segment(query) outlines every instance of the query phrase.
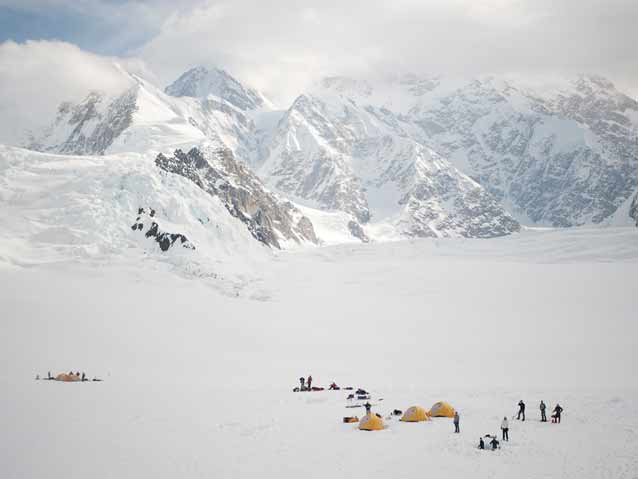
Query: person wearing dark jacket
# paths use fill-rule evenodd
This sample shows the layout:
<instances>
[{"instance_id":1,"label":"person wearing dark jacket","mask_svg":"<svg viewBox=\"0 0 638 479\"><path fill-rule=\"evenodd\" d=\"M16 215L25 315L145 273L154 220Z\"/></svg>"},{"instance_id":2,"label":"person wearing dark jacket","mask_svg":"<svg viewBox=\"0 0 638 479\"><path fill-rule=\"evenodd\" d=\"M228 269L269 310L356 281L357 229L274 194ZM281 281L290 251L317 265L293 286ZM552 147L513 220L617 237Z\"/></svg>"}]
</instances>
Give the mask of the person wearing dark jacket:
<instances>
[{"instance_id":1,"label":"person wearing dark jacket","mask_svg":"<svg viewBox=\"0 0 638 479\"><path fill-rule=\"evenodd\" d=\"M525 421L525 405L523 401L521 399L518 404L519 408L517 419L520 420L522 415L522 421Z\"/></svg>"},{"instance_id":2,"label":"person wearing dark jacket","mask_svg":"<svg viewBox=\"0 0 638 479\"><path fill-rule=\"evenodd\" d=\"M540 405L541 418L541 422L547 422L546 413L546 406L543 400L541 400Z\"/></svg>"},{"instance_id":3,"label":"person wearing dark jacket","mask_svg":"<svg viewBox=\"0 0 638 479\"><path fill-rule=\"evenodd\" d=\"M458 411L455 411L454 417L453 421L455 429L454 433L460 433L459 427L459 423L460 419L459 416Z\"/></svg>"},{"instance_id":4,"label":"person wearing dark jacket","mask_svg":"<svg viewBox=\"0 0 638 479\"><path fill-rule=\"evenodd\" d=\"M485 445L484 441L482 437L481 436L479 440L479 444L478 448L482 450L485 449Z\"/></svg>"},{"instance_id":5,"label":"person wearing dark jacket","mask_svg":"<svg viewBox=\"0 0 638 479\"><path fill-rule=\"evenodd\" d=\"M312 376L309 375L307 381L307 389L310 390L311 390Z\"/></svg>"},{"instance_id":6,"label":"person wearing dark jacket","mask_svg":"<svg viewBox=\"0 0 638 479\"><path fill-rule=\"evenodd\" d=\"M364 405L366 412L366 414L370 414L371 410L371 404L368 402L367 401Z\"/></svg>"},{"instance_id":7,"label":"person wearing dark jacket","mask_svg":"<svg viewBox=\"0 0 638 479\"><path fill-rule=\"evenodd\" d=\"M493 450L496 450L498 447L499 443L495 436L494 436L490 442L491 445Z\"/></svg>"},{"instance_id":8,"label":"person wearing dark jacket","mask_svg":"<svg viewBox=\"0 0 638 479\"><path fill-rule=\"evenodd\" d=\"M300 380L300 391L304 391L305 389L305 378L302 377L298 380Z\"/></svg>"},{"instance_id":9,"label":"person wearing dark jacket","mask_svg":"<svg viewBox=\"0 0 638 479\"><path fill-rule=\"evenodd\" d=\"M554 415L551 417L555 420L553 421L559 423L561 422L561 416L563 409L558 403L554 409Z\"/></svg>"}]
</instances>

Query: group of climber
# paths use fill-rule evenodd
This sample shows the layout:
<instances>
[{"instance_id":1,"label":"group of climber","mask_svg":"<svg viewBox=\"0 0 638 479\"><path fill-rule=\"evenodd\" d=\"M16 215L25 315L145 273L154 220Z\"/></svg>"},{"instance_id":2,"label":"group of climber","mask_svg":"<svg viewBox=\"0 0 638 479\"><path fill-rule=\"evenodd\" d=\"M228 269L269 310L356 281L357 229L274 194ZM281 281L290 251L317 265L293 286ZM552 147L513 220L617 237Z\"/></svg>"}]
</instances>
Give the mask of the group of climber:
<instances>
[{"instance_id":1,"label":"group of climber","mask_svg":"<svg viewBox=\"0 0 638 479\"><path fill-rule=\"evenodd\" d=\"M551 417L553 423L560 423L563 408L557 403L553 411L554 414ZM518 402L519 411L518 409L517 419L520 420L525 421L525 410L526 406L522 399ZM546 411L547 407L543 400L541 400L539 407L541 415L541 422L547 422Z\"/></svg>"},{"instance_id":2,"label":"group of climber","mask_svg":"<svg viewBox=\"0 0 638 479\"><path fill-rule=\"evenodd\" d=\"M312 386L313 377L310 374L307 378L301 377L299 379L299 386L294 388L293 392L318 391L324 391L325 389L324 387ZM342 390L340 389L348 390L352 390L352 387L348 387L340 388L334 381L329 385L328 390Z\"/></svg>"},{"instance_id":3,"label":"group of climber","mask_svg":"<svg viewBox=\"0 0 638 479\"><path fill-rule=\"evenodd\" d=\"M490 445L492 450L496 450L499 446L499 442L495 436L487 434L483 437L491 439L488 444ZM485 443L483 438L482 436L479 440L479 449L485 449Z\"/></svg>"},{"instance_id":4,"label":"group of climber","mask_svg":"<svg viewBox=\"0 0 638 479\"><path fill-rule=\"evenodd\" d=\"M501 423L502 441L509 441L509 422L506 416ZM554 414L551 417L553 423L561 423L561 415L564 409L557 403L553 411ZM526 406L522 399L518 404L519 410L516 418L519 420L525 421L525 410ZM541 400L539 407L541 415L541 422L547 422L546 411L547 407L543 400ZM492 439L489 443L493 449L497 449L499 446L499 442L496 438L496 436L486 435L485 437ZM479 440L479 449L485 449L485 443L482 436ZM458 424L455 421L456 432L458 432ZM457 421L456 415L454 420Z\"/></svg>"}]
</instances>

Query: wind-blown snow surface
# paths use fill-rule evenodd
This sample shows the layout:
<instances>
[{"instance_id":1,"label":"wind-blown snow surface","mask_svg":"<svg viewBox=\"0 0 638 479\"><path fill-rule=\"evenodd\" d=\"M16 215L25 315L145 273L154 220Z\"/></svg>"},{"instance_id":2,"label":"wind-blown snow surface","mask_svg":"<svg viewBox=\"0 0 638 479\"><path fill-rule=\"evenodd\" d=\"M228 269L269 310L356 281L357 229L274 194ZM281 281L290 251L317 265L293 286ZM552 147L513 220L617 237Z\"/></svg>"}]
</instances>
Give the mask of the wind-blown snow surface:
<instances>
[{"instance_id":1,"label":"wind-blown snow surface","mask_svg":"<svg viewBox=\"0 0 638 479\"><path fill-rule=\"evenodd\" d=\"M13 265L0 261L0 303L4 309L0 327L0 474L3 478L220 477L420 477L634 478L638 472L638 395L633 368L637 362L635 280L638 269L638 233L634 227L529 231L496 240L428 240L298 250L261 258L260 274L231 297L199 279L188 279L144 262L85 262ZM384 414L393 409L448 400L461 412L461 434L455 435L447 418L412 425L389 420L387 430L369 433L341 423L342 417L362 410L344 408L346 392L292 393L298 377L310 373L321 386L331 382L368 388L385 399L374 409ZM520 398L528 403L528 422L512 422L511 441L498 452L480 452L475 447L480 435L497 432L503 415L511 417ZM105 378L101 383L68 384L33 380L36 373L67 371L72 368ZM551 407L558 401L565 409L563 424L540 424L536 407L541 398ZM258 289L261 300L250 299Z\"/></svg>"}]
</instances>

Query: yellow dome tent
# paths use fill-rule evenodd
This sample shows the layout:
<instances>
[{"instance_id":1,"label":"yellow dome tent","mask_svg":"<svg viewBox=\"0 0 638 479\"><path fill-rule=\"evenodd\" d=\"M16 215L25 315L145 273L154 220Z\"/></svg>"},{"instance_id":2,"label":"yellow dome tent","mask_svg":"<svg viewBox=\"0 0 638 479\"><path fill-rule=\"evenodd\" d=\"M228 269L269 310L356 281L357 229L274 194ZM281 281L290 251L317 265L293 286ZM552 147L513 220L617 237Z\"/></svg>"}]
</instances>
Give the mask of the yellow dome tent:
<instances>
[{"instance_id":1,"label":"yellow dome tent","mask_svg":"<svg viewBox=\"0 0 638 479\"><path fill-rule=\"evenodd\" d=\"M369 413L361 419L358 426L360 430L373 431L380 430L384 430L384 425L383 420L374 414L373 413Z\"/></svg>"},{"instance_id":2,"label":"yellow dome tent","mask_svg":"<svg viewBox=\"0 0 638 479\"><path fill-rule=\"evenodd\" d=\"M72 374L61 373L57 375L55 379L58 381L69 382L78 382L80 381L80 377L73 374Z\"/></svg>"},{"instance_id":3,"label":"yellow dome tent","mask_svg":"<svg viewBox=\"0 0 638 479\"><path fill-rule=\"evenodd\" d=\"M426 421L430 419L426 410L419 406L412 406L406 410L402 417L401 417L400 421L407 422L417 422Z\"/></svg>"},{"instance_id":4,"label":"yellow dome tent","mask_svg":"<svg viewBox=\"0 0 638 479\"><path fill-rule=\"evenodd\" d=\"M430 417L447 417L451 418L454 417L455 410L451 405L445 402L441 401L434 404L431 409L429 413Z\"/></svg>"}]
</instances>

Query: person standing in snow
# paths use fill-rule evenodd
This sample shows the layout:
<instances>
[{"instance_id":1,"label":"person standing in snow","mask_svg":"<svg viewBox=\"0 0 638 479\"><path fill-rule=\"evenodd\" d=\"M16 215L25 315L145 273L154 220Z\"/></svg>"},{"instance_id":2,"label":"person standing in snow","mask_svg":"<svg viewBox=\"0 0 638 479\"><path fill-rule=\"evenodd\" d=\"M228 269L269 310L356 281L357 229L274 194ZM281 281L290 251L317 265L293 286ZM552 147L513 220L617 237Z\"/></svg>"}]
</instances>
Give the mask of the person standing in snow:
<instances>
[{"instance_id":1,"label":"person standing in snow","mask_svg":"<svg viewBox=\"0 0 638 479\"><path fill-rule=\"evenodd\" d=\"M561 421L561 414L563 410L563 408L557 403L556 407L554 408L554 412L553 419L554 417L554 422L560 423Z\"/></svg>"},{"instance_id":2,"label":"person standing in snow","mask_svg":"<svg viewBox=\"0 0 638 479\"><path fill-rule=\"evenodd\" d=\"M454 422L455 429L454 433L458 433L460 432L459 427L459 420L460 420L459 416L458 411L455 411L453 422Z\"/></svg>"},{"instance_id":3,"label":"person standing in snow","mask_svg":"<svg viewBox=\"0 0 638 479\"><path fill-rule=\"evenodd\" d=\"M495 436L493 436L491 441L490 442L491 445L493 450L496 450L498 447L499 443Z\"/></svg>"},{"instance_id":4,"label":"person standing in snow","mask_svg":"<svg viewBox=\"0 0 638 479\"><path fill-rule=\"evenodd\" d=\"M305 389L305 379L306 378L302 377L298 380L300 380L300 391L304 391Z\"/></svg>"},{"instance_id":5,"label":"person standing in snow","mask_svg":"<svg viewBox=\"0 0 638 479\"><path fill-rule=\"evenodd\" d=\"M519 408L517 419L520 420L522 414L522 421L525 421L525 405L523 401L521 399L518 404Z\"/></svg>"},{"instance_id":6,"label":"person standing in snow","mask_svg":"<svg viewBox=\"0 0 638 479\"><path fill-rule=\"evenodd\" d=\"M541 400L540 405L541 418L541 422L547 422L546 413L546 406L543 400Z\"/></svg>"},{"instance_id":7,"label":"person standing in snow","mask_svg":"<svg viewBox=\"0 0 638 479\"><path fill-rule=\"evenodd\" d=\"M509 424L506 416L504 418L501 425L502 433L502 440L505 441L509 441L509 433L508 435L509 428Z\"/></svg>"},{"instance_id":8,"label":"person standing in snow","mask_svg":"<svg viewBox=\"0 0 638 479\"><path fill-rule=\"evenodd\" d=\"M478 448L482 450L486 449L485 448L485 446L484 441L482 437L481 436L479 440L479 444Z\"/></svg>"},{"instance_id":9,"label":"person standing in snow","mask_svg":"<svg viewBox=\"0 0 638 479\"><path fill-rule=\"evenodd\" d=\"M311 390L312 377L313 376L309 375L307 381L307 386L308 390Z\"/></svg>"},{"instance_id":10,"label":"person standing in snow","mask_svg":"<svg viewBox=\"0 0 638 479\"><path fill-rule=\"evenodd\" d=\"M368 402L367 401L364 405L366 412L366 414L370 414L371 412L371 404Z\"/></svg>"}]
</instances>

